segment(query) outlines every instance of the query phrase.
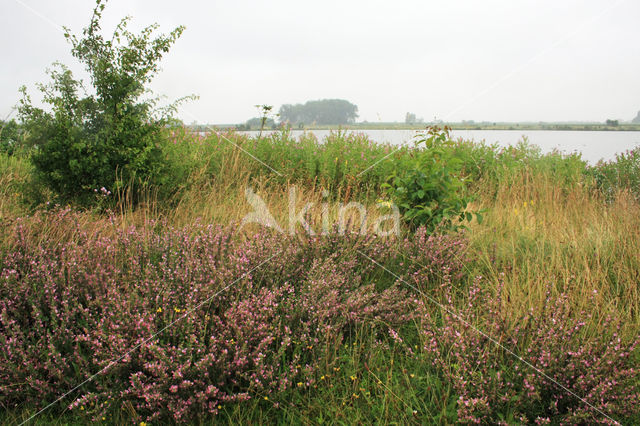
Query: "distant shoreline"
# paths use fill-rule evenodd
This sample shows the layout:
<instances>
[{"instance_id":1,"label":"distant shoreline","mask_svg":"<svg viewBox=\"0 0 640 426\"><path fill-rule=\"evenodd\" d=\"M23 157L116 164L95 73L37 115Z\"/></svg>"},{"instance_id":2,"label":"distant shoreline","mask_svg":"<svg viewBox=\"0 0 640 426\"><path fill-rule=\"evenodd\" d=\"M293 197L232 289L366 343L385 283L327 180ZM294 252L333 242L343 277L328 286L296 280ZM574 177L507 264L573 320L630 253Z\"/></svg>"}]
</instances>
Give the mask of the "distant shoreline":
<instances>
[{"instance_id":1,"label":"distant shoreline","mask_svg":"<svg viewBox=\"0 0 640 426\"><path fill-rule=\"evenodd\" d=\"M489 124L481 123L468 124L454 123L437 123L438 127L446 125L454 130L516 130L563 131L640 131L640 124L623 123L616 126L608 126L604 124L592 123L578 123L574 124L556 123L493 123ZM386 122L388 123L361 123L345 125L319 125L315 126L311 125L302 127L292 126L290 130L423 130L432 123L426 123L411 125L400 123ZM199 131L205 131L209 128L222 129L238 129L238 124L221 124L209 125L201 124L187 126ZM254 131L260 130L259 128L252 128L249 130ZM270 127L264 130L278 130ZM247 131L247 129L239 129L237 130Z\"/></svg>"}]
</instances>

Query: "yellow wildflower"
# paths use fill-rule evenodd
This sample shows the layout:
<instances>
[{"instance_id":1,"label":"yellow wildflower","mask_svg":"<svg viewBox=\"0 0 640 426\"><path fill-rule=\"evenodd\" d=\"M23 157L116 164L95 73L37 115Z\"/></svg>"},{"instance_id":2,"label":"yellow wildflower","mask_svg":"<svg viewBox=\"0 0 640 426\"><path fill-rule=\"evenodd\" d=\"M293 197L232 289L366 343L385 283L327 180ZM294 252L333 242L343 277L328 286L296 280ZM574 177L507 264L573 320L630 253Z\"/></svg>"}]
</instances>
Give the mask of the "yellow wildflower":
<instances>
[{"instance_id":1,"label":"yellow wildflower","mask_svg":"<svg viewBox=\"0 0 640 426\"><path fill-rule=\"evenodd\" d=\"M156 311L157 313L161 313L162 312L162 308L160 307L158 307Z\"/></svg>"},{"instance_id":2,"label":"yellow wildflower","mask_svg":"<svg viewBox=\"0 0 640 426\"><path fill-rule=\"evenodd\" d=\"M355 381L356 379L356 377L352 375L350 377L352 381Z\"/></svg>"}]
</instances>

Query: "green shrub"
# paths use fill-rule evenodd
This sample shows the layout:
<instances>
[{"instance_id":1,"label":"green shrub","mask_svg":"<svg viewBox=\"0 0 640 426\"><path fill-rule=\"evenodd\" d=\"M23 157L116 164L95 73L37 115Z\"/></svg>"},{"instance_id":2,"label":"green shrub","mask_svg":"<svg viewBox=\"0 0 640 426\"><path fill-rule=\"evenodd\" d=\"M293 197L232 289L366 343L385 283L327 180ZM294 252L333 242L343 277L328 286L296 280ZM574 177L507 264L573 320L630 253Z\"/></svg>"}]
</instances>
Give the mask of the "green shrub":
<instances>
[{"instance_id":1,"label":"green shrub","mask_svg":"<svg viewBox=\"0 0 640 426\"><path fill-rule=\"evenodd\" d=\"M0 121L0 153L5 153L9 155L13 155L20 147L21 134L21 130L19 124L14 120L10 120L8 121Z\"/></svg>"},{"instance_id":2,"label":"green shrub","mask_svg":"<svg viewBox=\"0 0 640 426\"><path fill-rule=\"evenodd\" d=\"M128 187L135 194L145 184L162 185L166 179L165 164L162 147L165 127L176 104L162 110L155 109L156 100L143 98L148 84L158 70L158 62L180 35L185 27L178 27L169 34L151 38L158 25L147 26L138 36L127 29L129 18L121 20L111 39L105 39L100 33L100 20L105 5L102 0L98 0L90 22L80 38L66 31L65 36L72 46L72 54L84 65L90 76L92 91L83 90L87 95L79 98L78 91L84 88L82 82L74 78L70 70L60 63L49 72L52 82L48 85L39 85L44 102L50 106L50 112L34 107L24 87L19 111L32 143L37 147L32 157L38 179L46 183L61 200L87 204L96 199L95 191L103 188L114 193Z\"/></svg>"},{"instance_id":3,"label":"green shrub","mask_svg":"<svg viewBox=\"0 0 640 426\"><path fill-rule=\"evenodd\" d=\"M465 180L461 175L463 163L453 150L455 143L450 137L448 128L430 127L425 134L418 136L415 149L408 159L395 160L395 170L383 187L387 188L391 198L397 205L411 227L416 228L423 225L430 233L440 226L449 229L459 228L459 223L472 220L473 214L465 210L471 199L465 192ZM480 221L481 216L475 213Z\"/></svg>"},{"instance_id":4,"label":"green shrub","mask_svg":"<svg viewBox=\"0 0 640 426\"><path fill-rule=\"evenodd\" d=\"M598 187L609 201L614 197L617 190L629 190L635 199L640 201L640 146L636 148L616 155L616 159L608 162L599 162L596 166L589 168L589 174L595 178Z\"/></svg>"},{"instance_id":5,"label":"green shrub","mask_svg":"<svg viewBox=\"0 0 640 426\"><path fill-rule=\"evenodd\" d=\"M558 151L543 154L539 147L530 143L525 136L522 141L513 146L501 147L497 144L488 144L481 142L457 140L451 148L454 152L454 156L462 161L462 174L472 182L473 190L480 189L485 193L491 193L495 194L499 185L511 182L520 177L525 170L536 175L543 174L560 186L569 188L584 181L587 164L578 152L566 154Z\"/></svg>"}]
</instances>

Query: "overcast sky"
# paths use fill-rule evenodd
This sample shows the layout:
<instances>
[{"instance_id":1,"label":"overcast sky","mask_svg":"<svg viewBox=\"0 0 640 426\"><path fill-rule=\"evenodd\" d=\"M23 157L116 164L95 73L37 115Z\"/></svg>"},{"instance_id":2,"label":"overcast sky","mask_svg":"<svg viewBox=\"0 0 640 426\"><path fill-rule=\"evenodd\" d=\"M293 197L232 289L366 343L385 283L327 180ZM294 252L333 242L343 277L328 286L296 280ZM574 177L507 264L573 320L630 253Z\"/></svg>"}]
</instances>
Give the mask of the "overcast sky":
<instances>
[{"instance_id":1,"label":"overcast sky","mask_svg":"<svg viewBox=\"0 0 640 426\"><path fill-rule=\"evenodd\" d=\"M153 89L171 99L194 93L201 97L181 110L180 117L187 122L238 123L256 115L255 104L279 105L326 98L343 98L359 106L360 121L402 121L408 111L426 119L493 121L550 121L632 119L640 109L640 5L637 0L617 1L567 0L557 1L483 0L427 1L323 0L224 1L112 0L108 3L103 28L109 35L120 17L132 14L135 29L158 21L164 33L181 24L188 28L163 61L161 74L154 80ZM77 34L88 22L94 5L92 0L0 0L0 31L2 42L0 115L4 118L19 99L18 88L25 83L36 97L34 83L46 81L45 69L58 59L80 74L82 69L69 54L69 47L58 27L65 25Z\"/></svg>"}]
</instances>

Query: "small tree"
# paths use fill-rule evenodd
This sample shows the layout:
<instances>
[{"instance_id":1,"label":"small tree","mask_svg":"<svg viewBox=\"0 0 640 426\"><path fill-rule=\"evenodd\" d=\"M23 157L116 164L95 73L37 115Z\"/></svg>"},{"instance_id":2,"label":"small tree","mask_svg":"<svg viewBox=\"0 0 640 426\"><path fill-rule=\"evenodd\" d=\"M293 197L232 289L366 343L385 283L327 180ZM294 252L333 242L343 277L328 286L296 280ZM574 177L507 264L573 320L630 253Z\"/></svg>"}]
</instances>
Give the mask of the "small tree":
<instances>
[{"instance_id":1,"label":"small tree","mask_svg":"<svg viewBox=\"0 0 640 426\"><path fill-rule=\"evenodd\" d=\"M19 146L19 142L21 138L21 131L20 127L15 120L11 120L7 121L0 121L0 153L5 153L9 155L13 154Z\"/></svg>"},{"instance_id":2,"label":"small tree","mask_svg":"<svg viewBox=\"0 0 640 426\"><path fill-rule=\"evenodd\" d=\"M408 124L415 124L417 121L416 114L407 112L405 118L405 123Z\"/></svg>"},{"instance_id":3,"label":"small tree","mask_svg":"<svg viewBox=\"0 0 640 426\"><path fill-rule=\"evenodd\" d=\"M408 160L395 160L395 170L383 186L399 209L408 225L413 229L424 226L429 233L438 230L456 230L463 226L465 221L470 222L475 214L478 221L482 221L481 212L467 212L468 203L472 200L465 190L466 182L462 176L462 162L454 153L455 142L450 138L450 129L446 127L442 129L436 126L431 126L422 134L417 135L416 146Z\"/></svg>"},{"instance_id":4,"label":"small tree","mask_svg":"<svg viewBox=\"0 0 640 426\"><path fill-rule=\"evenodd\" d=\"M161 141L163 130L176 108L177 102L163 109L155 109L157 99L142 99L150 91L145 88L157 72L159 61L183 32L184 27L180 26L167 35L152 36L158 25L147 26L138 36L127 29L130 17L122 18L109 41L100 34L100 22L106 1L97 0L89 26L84 29L80 38L65 28L65 36L72 46L72 54L84 65L90 76L92 89L89 94L66 66L58 63L49 73L52 81L49 85L39 85L45 104L50 105L50 112L34 107L23 86L19 112L30 137L37 148L33 156L37 176L64 201L72 200L85 204L94 199L94 191L104 187L115 192L129 186L135 190L145 183L162 184L166 165L163 157ZM84 98L77 95L81 88L84 92Z\"/></svg>"}]
</instances>

